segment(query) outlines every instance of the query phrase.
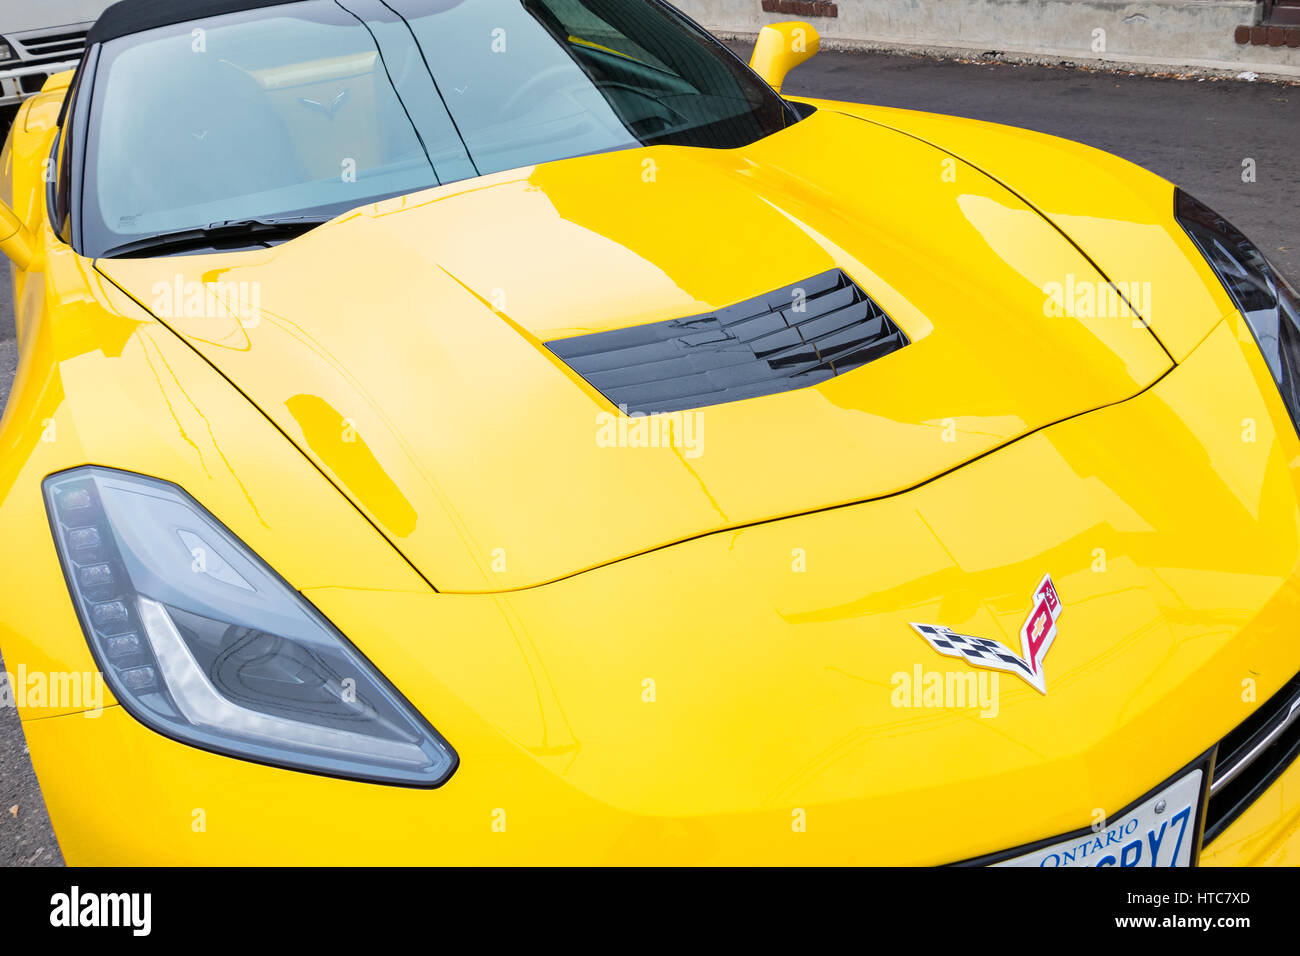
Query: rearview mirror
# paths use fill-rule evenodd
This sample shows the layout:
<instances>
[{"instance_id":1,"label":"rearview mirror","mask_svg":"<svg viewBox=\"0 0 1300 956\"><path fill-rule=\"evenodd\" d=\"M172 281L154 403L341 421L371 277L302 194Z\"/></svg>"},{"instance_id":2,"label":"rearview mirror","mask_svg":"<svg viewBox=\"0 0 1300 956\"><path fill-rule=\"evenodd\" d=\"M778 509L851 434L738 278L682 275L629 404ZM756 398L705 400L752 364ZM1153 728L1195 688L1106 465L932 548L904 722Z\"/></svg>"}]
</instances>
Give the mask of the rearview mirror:
<instances>
[{"instance_id":1,"label":"rearview mirror","mask_svg":"<svg viewBox=\"0 0 1300 956\"><path fill-rule=\"evenodd\" d=\"M819 52L820 35L810 23L799 21L787 21L766 26L760 31L749 65L761 77L779 94L788 72Z\"/></svg>"},{"instance_id":2,"label":"rearview mirror","mask_svg":"<svg viewBox=\"0 0 1300 956\"><path fill-rule=\"evenodd\" d=\"M37 258L38 246L35 238L20 218L7 204L0 202L0 251L13 261L19 270L27 270Z\"/></svg>"}]
</instances>

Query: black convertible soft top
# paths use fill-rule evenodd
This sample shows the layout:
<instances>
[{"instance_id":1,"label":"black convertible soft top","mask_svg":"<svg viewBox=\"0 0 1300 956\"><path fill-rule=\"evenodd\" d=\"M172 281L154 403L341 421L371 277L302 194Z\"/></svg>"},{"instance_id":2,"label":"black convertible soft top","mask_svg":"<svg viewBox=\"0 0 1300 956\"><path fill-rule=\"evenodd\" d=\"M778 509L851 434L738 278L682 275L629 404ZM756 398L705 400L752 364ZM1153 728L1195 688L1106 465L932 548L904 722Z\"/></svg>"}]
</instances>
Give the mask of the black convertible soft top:
<instances>
[{"instance_id":1,"label":"black convertible soft top","mask_svg":"<svg viewBox=\"0 0 1300 956\"><path fill-rule=\"evenodd\" d=\"M89 31L87 45L104 42L119 37L155 28L238 11L282 4L293 0L179 0L120 0L104 11Z\"/></svg>"}]
</instances>

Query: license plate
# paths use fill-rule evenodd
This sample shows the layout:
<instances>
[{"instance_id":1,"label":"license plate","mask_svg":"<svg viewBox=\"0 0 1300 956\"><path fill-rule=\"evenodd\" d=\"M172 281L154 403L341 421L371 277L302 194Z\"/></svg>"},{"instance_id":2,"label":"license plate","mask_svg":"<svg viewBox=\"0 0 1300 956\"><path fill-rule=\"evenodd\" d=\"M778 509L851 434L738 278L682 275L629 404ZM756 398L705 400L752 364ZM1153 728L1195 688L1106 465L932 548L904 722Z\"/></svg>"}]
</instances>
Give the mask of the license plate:
<instances>
[{"instance_id":1,"label":"license plate","mask_svg":"<svg viewBox=\"0 0 1300 956\"><path fill-rule=\"evenodd\" d=\"M1086 831L1000 862L993 865L1052 867L1070 866L1189 867L1193 859L1199 824L1203 770L1198 768L1187 773L1114 820L1107 820L1104 828Z\"/></svg>"}]
</instances>

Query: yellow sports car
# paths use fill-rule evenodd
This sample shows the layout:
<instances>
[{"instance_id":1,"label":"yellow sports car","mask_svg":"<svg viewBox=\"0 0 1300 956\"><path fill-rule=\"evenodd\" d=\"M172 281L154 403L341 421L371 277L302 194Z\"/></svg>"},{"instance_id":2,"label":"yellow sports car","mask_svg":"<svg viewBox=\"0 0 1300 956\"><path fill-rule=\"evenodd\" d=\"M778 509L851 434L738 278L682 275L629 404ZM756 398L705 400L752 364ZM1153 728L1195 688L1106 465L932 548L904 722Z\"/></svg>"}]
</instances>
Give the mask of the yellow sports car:
<instances>
[{"instance_id":1,"label":"yellow sports car","mask_svg":"<svg viewBox=\"0 0 1300 956\"><path fill-rule=\"evenodd\" d=\"M0 158L0 247L13 260L19 366L0 432L0 646L54 828L69 863L815 863L1148 866L1300 863L1300 298L1241 232L1168 182L1116 157L1045 135L952 117L779 95L785 72L818 50L813 27L791 22L764 29L749 66L661 0L122 0L94 25L82 63L23 106Z\"/></svg>"}]
</instances>

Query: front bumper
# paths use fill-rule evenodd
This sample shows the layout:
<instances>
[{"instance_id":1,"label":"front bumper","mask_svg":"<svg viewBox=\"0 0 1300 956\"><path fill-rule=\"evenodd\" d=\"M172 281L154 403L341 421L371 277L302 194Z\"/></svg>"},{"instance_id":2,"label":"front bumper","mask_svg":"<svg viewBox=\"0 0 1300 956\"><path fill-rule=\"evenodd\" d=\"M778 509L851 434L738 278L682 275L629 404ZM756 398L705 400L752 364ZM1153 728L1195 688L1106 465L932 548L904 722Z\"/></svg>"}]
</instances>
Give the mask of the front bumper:
<instances>
[{"instance_id":1,"label":"front bumper","mask_svg":"<svg viewBox=\"0 0 1300 956\"><path fill-rule=\"evenodd\" d=\"M163 865L516 864L563 862L577 864L873 863L869 845L845 846L843 830L828 830L815 813L806 831L794 831L789 807L738 816L680 818L644 816L578 797L543 768L518 765L505 753L481 755L490 774L466 776L435 791L380 787L259 767L176 745L151 734L117 706L95 718L73 715L27 722L25 729L62 851L69 864ZM1201 866L1300 866L1300 763L1293 762L1243 815L1200 851Z\"/></svg>"},{"instance_id":2,"label":"front bumper","mask_svg":"<svg viewBox=\"0 0 1300 956\"><path fill-rule=\"evenodd\" d=\"M12 67L0 66L0 107L15 106L21 104L24 100L40 91L50 76L56 73L76 68L78 61L73 60L37 65L20 65Z\"/></svg>"},{"instance_id":3,"label":"front bumper","mask_svg":"<svg viewBox=\"0 0 1300 956\"><path fill-rule=\"evenodd\" d=\"M1293 761L1285 772L1233 823L1201 851L1200 866L1300 866L1300 762Z\"/></svg>"}]
</instances>

